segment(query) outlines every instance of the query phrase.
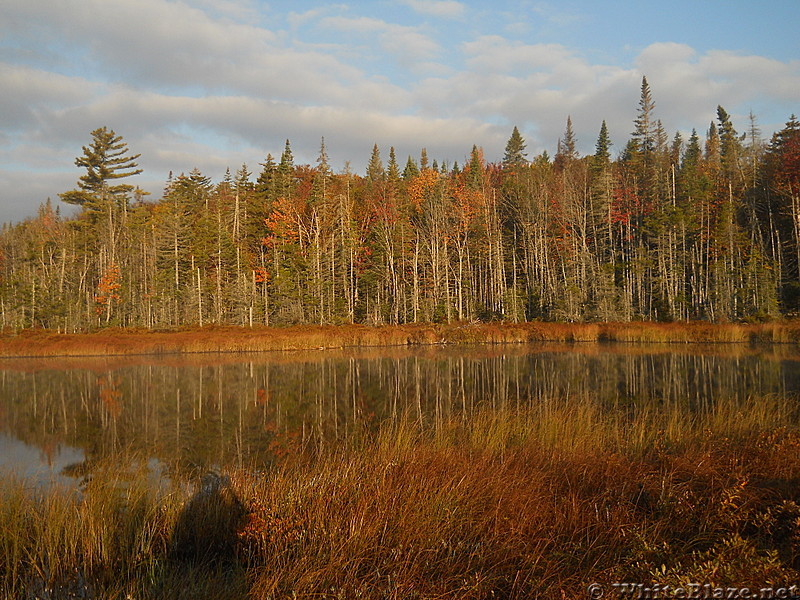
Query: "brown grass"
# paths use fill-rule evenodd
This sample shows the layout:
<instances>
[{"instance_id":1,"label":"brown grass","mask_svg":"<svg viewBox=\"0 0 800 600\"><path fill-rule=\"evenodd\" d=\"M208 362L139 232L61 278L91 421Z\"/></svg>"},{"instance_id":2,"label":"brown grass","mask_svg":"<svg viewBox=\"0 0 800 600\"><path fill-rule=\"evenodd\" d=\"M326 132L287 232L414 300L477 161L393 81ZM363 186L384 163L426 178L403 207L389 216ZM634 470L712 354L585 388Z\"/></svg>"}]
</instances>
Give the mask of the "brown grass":
<instances>
[{"instance_id":1,"label":"brown grass","mask_svg":"<svg viewBox=\"0 0 800 600\"><path fill-rule=\"evenodd\" d=\"M264 352L175 352L156 354L122 354L55 356L0 356L0 370L27 372L64 369L84 369L102 373L119 368L144 365L154 365L170 367L196 367L240 364L249 360L258 363L267 361L271 364L297 364L318 361L322 358L335 360L406 359L413 357L435 359L468 355L475 359L496 358L502 356L526 356L532 353L565 353L592 356L615 354L628 355L676 354L727 357L761 356L777 360L800 361L800 349L796 344L711 343L705 342L674 344L646 342L638 343L615 343L533 342L529 344L474 343L400 346L370 346Z\"/></svg>"},{"instance_id":2,"label":"brown grass","mask_svg":"<svg viewBox=\"0 0 800 600\"><path fill-rule=\"evenodd\" d=\"M800 578L800 437L797 406L789 400L767 398L721 401L699 413L677 405L615 411L586 399L553 401L521 411L482 414L467 421L457 418L432 430L409 418L389 422L378 433L359 435L343 446L308 449L267 473L249 469L230 472L231 484L215 496L199 497L178 481L160 492L147 483L142 470L127 472L114 463L97 473L84 494L68 491L34 492L19 482L6 485L0 500L0 590L8 597L29 597L45 589L62 589L62 597L131 598L272 598L381 599L585 598L587 583L628 581L677 585L689 582L744 586L789 585Z\"/></svg>"},{"instance_id":3,"label":"brown grass","mask_svg":"<svg viewBox=\"0 0 800 600\"><path fill-rule=\"evenodd\" d=\"M765 343L797 344L800 340L800 320L761 324L714 324L697 322L663 323L640 322L636 323L489 323L419 324L373 327L356 325L334 326L298 326L283 328L214 326L170 331L155 331L111 328L84 334L60 334L46 330L28 330L0 335L0 356L13 357L56 356L85 356L217 352L250 352L435 345L458 344L499 344L541 342L572 343L577 342L694 343Z\"/></svg>"}]
</instances>

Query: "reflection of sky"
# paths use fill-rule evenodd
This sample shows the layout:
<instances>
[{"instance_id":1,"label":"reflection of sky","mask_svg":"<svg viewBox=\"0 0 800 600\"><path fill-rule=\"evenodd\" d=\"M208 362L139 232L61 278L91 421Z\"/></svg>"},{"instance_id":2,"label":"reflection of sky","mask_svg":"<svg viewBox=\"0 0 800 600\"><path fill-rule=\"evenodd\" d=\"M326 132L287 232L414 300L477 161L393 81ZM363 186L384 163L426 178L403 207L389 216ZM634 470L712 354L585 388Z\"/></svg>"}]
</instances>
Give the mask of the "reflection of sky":
<instances>
[{"instance_id":1,"label":"reflection of sky","mask_svg":"<svg viewBox=\"0 0 800 600\"><path fill-rule=\"evenodd\" d=\"M11 475L21 477L30 482L36 484L60 483L74 486L77 480L61 474L62 469L71 464L82 462L85 458L83 450L60 444L54 449L49 465L46 455L41 449L23 442L5 433L0 433L0 477Z\"/></svg>"}]
</instances>

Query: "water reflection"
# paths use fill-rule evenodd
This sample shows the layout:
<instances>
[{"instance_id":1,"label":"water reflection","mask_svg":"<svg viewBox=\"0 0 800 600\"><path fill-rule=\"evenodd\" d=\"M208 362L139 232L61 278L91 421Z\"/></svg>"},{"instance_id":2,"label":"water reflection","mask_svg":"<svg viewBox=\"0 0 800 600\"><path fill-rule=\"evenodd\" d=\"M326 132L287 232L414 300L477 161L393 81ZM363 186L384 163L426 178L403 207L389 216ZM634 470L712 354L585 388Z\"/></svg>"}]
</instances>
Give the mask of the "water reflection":
<instances>
[{"instance_id":1,"label":"water reflection","mask_svg":"<svg viewBox=\"0 0 800 600\"><path fill-rule=\"evenodd\" d=\"M6 433L0 433L0 471L23 479L35 485L69 485L73 482L68 474L70 466L83 463L85 457L81 449L63 445L54 441L52 438L39 447L24 442Z\"/></svg>"},{"instance_id":2,"label":"water reflection","mask_svg":"<svg viewBox=\"0 0 800 600\"><path fill-rule=\"evenodd\" d=\"M8 359L0 361L0 445L34 448L56 466L49 448L62 448L68 462L80 462L130 452L196 471L224 465L240 465L270 461L303 445L346 438L358 429L409 414L432 429L453 416L468 418L478 407L499 410L561 398L590 398L608 403L609 409L648 403L677 403L690 408L708 407L715 399L794 394L800 391L800 363L791 349L756 350L739 346L663 346L533 345L337 351L303 353L76 359Z\"/></svg>"}]
</instances>

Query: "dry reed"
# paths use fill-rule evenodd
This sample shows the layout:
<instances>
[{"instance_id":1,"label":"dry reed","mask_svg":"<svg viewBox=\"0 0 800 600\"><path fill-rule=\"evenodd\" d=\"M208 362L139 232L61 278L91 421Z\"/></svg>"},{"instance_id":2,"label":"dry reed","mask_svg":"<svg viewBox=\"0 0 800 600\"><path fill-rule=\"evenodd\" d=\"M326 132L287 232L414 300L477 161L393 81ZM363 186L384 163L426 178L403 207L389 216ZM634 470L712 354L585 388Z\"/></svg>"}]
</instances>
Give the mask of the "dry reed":
<instances>
[{"instance_id":1,"label":"dry reed","mask_svg":"<svg viewBox=\"0 0 800 600\"><path fill-rule=\"evenodd\" d=\"M660 323L645 322L629 323L481 323L415 324L373 327L358 325L328 326L297 326L284 328L215 326L169 331L154 331L111 328L83 334L60 334L45 330L28 330L0 335L0 356L83 356L213 352L250 352L456 344L486 344L542 342L728 343L768 343L795 344L800 342L800 321L784 321L764 324L715 324L695 322Z\"/></svg>"}]
</instances>

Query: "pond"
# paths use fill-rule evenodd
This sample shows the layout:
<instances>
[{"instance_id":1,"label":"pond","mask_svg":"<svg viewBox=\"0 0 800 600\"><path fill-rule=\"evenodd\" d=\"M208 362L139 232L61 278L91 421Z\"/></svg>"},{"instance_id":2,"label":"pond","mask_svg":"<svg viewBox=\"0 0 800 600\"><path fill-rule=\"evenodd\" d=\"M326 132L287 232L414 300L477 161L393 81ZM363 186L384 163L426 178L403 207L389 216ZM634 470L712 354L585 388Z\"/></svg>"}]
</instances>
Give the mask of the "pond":
<instances>
[{"instance_id":1,"label":"pond","mask_svg":"<svg viewBox=\"0 0 800 600\"><path fill-rule=\"evenodd\" d=\"M744 345L533 344L529 345L463 346L246 354L209 354L58 359L2 359L0 367L0 470L40 481L75 481L83 477L95 461L119 455L134 456L148 463L195 472L211 468L264 465L308 445L335 443L373 430L390 420L411 419L432 431L453 419L468 419L478 411L508 411L566 399L600 403L611 412L646 406L678 405L689 410L705 410L718 401L779 396L794 399L800 392L800 353L789 347L752 348Z\"/></svg>"}]
</instances>

